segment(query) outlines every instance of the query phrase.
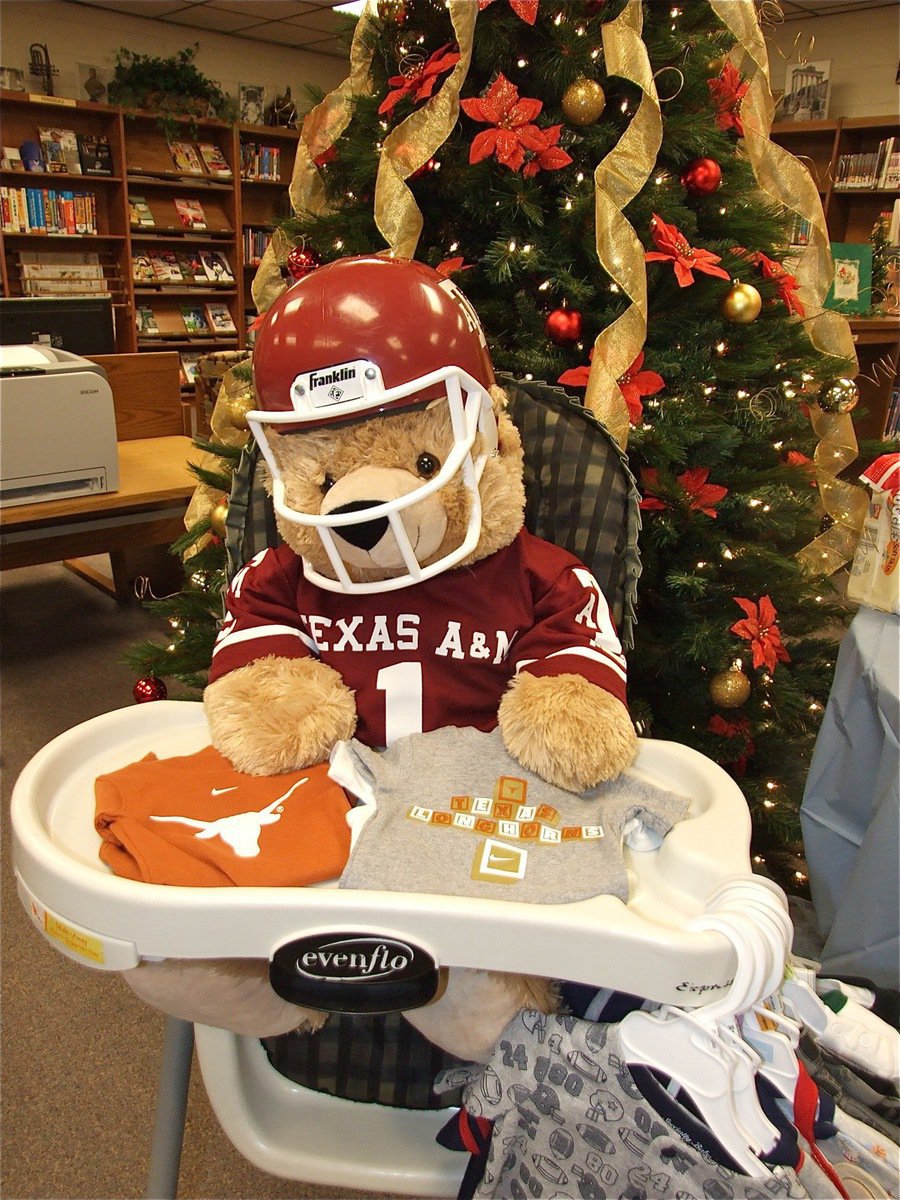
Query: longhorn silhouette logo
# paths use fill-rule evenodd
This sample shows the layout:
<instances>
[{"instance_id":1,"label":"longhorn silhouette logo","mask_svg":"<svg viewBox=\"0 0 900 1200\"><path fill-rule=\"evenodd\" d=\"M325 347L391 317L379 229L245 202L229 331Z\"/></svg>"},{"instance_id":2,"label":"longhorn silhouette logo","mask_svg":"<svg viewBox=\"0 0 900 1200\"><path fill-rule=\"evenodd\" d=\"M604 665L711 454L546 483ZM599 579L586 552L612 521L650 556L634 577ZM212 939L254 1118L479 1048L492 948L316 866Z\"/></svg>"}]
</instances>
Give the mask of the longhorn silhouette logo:
<instances>
[{"instance_id":1,"label":"longhorn silhouette logo","mask_svg":"<svg viewBox=\"0 0 900 1200\"><path fill-rule=\"evenodd\" d=\"M260 852L259 839L263 826L274 824L279 820L283 809L279 808L299 786L309 781L307 777L297 782L285 793L260 810L253 810L219 818L213 821L204 821L184 816L151 816L151 820L161 822L176 822L197 830L195 837L200 840L208 840L218 835L231 848L237 857L246 858L257 857ZM212 789L212 794L226 790L233 789Z\"/></svg>"}]
</instances>

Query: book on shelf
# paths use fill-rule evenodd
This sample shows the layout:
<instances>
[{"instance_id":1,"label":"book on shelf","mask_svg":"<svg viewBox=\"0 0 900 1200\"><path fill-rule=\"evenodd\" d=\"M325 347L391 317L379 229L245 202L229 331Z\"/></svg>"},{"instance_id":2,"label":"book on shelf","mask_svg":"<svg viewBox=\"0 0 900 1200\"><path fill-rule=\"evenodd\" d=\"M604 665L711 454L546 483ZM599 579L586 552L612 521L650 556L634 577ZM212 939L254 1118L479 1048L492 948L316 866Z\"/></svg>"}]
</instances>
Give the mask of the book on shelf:
<instances>
[{"instance_id":1,"label":"book on shelf","mask_svg":"<svg viewBox=\"0 0 900 1200\"><path fill-rule=\"evenodd\" d=\"M894 190L900 188L900 150L893 150L885 166L883 188Z\"/></svg>"},{"instance_id":2,"label":"book on shelf","mask_svg":"<svg viewBox=\"0 0 900 1200\"><path fill-rule=\"evenodd\" d=\"M169 141L168 146L177 171L183 174L196 175L204 175L203 165L197 152L191 142L183 141Z\"/></svg>"},{"instance_id":3,"label":"book on shelf","mask_svg":"<svg viewBox=\"0 0 900 1200\"><path fill-rule=\"evenodd\" d=\"M106 280L62 279L22 279L23 294L30 296L107 296L111 295Z\"/></svg>"},{"instance_id":4,"label":"book on shelf","mask_svg":"<svg viewBox=\"0 0 900 1200\"><path fill-rule=\"evenodd\" d=\"M9 171L24 172L25 169L20 150L16 147L6 146L2 146L2 168Z\"/></svg>"},{"instance_id":5,"label":"book on shelf","mask_svg":"<svg viewBox=\"0 0 900 1200\"><path fill-rule=\"evenodd\" d=\"M835 174L835 189L839 190L861 188L897 188L900 184L900 138L889 137L881 140L877 148L871 151L841 154L837 160Z\"/></svg>"},{"instance_id":6,"label":"book on shelf","mask_svg":"<svg viewBox=\"0 0 900 1200\"><path fill-rule=\"evenodd\" d=\"M204 250L200 252L200 257L206 272L207 280L214 283L234 283L234 278L229 261L222 251Z\"/></svg>"},{"instance_id":7,"label":"book on shelf","mask_svg":"<svg viewBox=\"0 0 900 1200\"><path fill-rule=\"evenodd\" d=\"M886 439L894 439L900 436L900 386L895 386L892 390L890 401L888 406L883 437Z\"/></svg>"},{"instance_id":8,"label":"book on shelf","mask_svg":"<svg viewBox=\"0 0 900 1200\"><path fill-rule=\"evenodd\" d=\"M83 134L77 134L77 142L78 152L83 173L89 175L100 175L107 176L113 174L113 167L111 151L109 140L105 135Z\"/></svg>"},{"instance_id":9,"label":"book on shelf","mask_svg":"<svg viewBox=\"0 0 900 1200\"><path fill-rule=\"evenodd\" d=\"M243 261L246 266L258 266L272 237L271 229L247 226L243 232Z\"/></svg>"},{"instance_id":10,"label":"book on shelf","mask_svg":"<svg viewBox=\"0 0 900 1200\"><path fill-rule=\"evenodd\" d=\"M96 197L89 193L65 189L0 186L0 224L4 233L41 233L69 235L92 235L98 233Z\"/></svg>"},{"instance_id":11,"label":"book on shelf","mask_svg":"<svg viewBox=\"0 0 900 1200\"><path fill-rule=\"evenodd\" d=\"M268 146L253 142L244 142L241 146L241 175L245 180L280 181L280 162L281 148L277 146Z\"/></svg>"},{"instance_id":12,"label":"book on shelf","mask_svg":"<svg viewBox=\"0 0 900 1200\"><path fill-rule=\"evenodd\" d=\"M181 313L185 328L188 333L209 333L209 328L202 308L198 306L181 306Z\"/></svg>"},{"instance_id":13,"label":"book on shelf","mask_svg":"<svg viewBox=\"0 0 900 1200\"><path fill-rule=\"evenodd\" d=\"M158 281L150 254L132 253L132 278L134 283L153 283Z\"/></svg>"},{"instance_id":14,"label":"book on shelf","mask_svg":"<svg viewBox=\"0 0 900 1200\"><path fill-rule=\"evenodd\" d=\"M204 164L210 175L222 178L232 178L233 173L220 147L214 143L203 142L198 144L197 148Z\"/></svg>"},{"instance_id":15,"label":"book on shelf","mask_svg":"<svg viewBox=\"0 0 900 1200\"><path fill-rule=\"evenodd\" d=\"M155 226L155 219L148 203L144 197L134 196L129 196L129 207L130 223L132 227L150 227Z\"/></svg>"},{"instance_id":16,"label":"book on shelf","mask_svg":"<svg viewBox=\"0 0 900 1200\"><path fill-rule=\"evenodd\" d=\"M52 173L67 173L82 174L82 168L78 152L76 135L73 129L39 127L38 132L42 152L47 170Z\"/></svg>"},{"instance_id":17,"label":"book on shelf","mask_svg":"<svg viewBox=\"0 0 900 1200\"><path fill-rule=\"evenodd\" d=\"M183 278L185 282L196 284L207 284L208 278L202 260L199 253L185 250L176 250L175 253L177 262Z\"/></svg>"},{"instance_id":18,"label":"book on shelf","mask_svg":"<svg viewBox=\"0 0 900 1200\"><path fill-rule=\"evenodd\" d=\"M155 282L162 283L183 283L183 277L175 253L168 250L154 250L149 256L155 276Z\"/></svg>"},{"instance_id":19,"label":"book on shelf","mask_svg":"<svg viewBox=\"0 0 900 1200\"><path fill-rule=\"evenodd\" d=\"M20 263L19 267L21 278L26 279L39 280L44 279L61 281L70 280L83 280L104 281L103 267L99 264L94 265L68 264L40 264Z\"/></svg>"},{"instance_id":20,"label":"book on shelf","mask_svg":"<svg viewBox=\"0 0 900 1200\"><path fill-rule=\"evenodd\" d=\"M803 247L808 244L811 231L811 224L809 220L803 217L798 213L794 213L789 238L789 243L791 247Z\"/></svg>"},{"instance_id":21,"label":"book on shelf","mask_svg":"<svg viewBox=\"0 0 900 1200\"><path fill-rule=\"evenodd\" d=\"M181 198L174 198L173 203L182 226L189 230L203 230L207 229L206 217L200 200Z\"/></svg>"},{"instance_id":22,"label":"book on shelf","mask_svg":"<svg viewBox=\"0 0 900 1200\"><path fill-rule=\"evenodd\" d=\"M180 363L186 385L193 385L196 377L199 361L202 355L199 351L184 351L180 353Z\"/></svg>"},{"instance_id":23,"label":"book on shelf","mask_svg":"<svg viewBox=\"0 0 900 1200\"><path fill-rule=\"evenodd\" d=\"M136 308L135 319L137 334L140 336L160 336L160 330L153 309L149 306L142 305Z\"/></svg>"},{"instance_id":24,"label":"book on shelf","mask_svg":"<svg viewBox=\"0 0 900 1200\"><path fill-rule=\"evenodd\" d=\"M224 302L208 302L204 307L207 321L210 328L215 334L236 334L237 329L228 307Z\"/></svg>"}]
</instances>

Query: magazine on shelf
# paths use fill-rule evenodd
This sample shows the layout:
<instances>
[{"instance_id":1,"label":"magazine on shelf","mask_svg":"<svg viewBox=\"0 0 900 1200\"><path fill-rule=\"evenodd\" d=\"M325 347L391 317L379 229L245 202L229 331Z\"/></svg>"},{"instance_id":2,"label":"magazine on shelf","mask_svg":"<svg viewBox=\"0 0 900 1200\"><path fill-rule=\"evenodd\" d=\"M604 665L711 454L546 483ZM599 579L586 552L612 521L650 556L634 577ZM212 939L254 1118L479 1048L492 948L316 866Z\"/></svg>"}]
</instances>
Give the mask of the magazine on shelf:
<instances>
[{"instance_id":1,"label":"magazine on shelf","mask_svg":"<svg viewBox=\"0 0 900 1200\"><path fill-rule=\"evenodd\" d=\"M174 205L182 226L186 229L193 230L205 230L207 226L206 217L201 202L195 199L175 198Z\"/></svg>"},{"instance_id":2,"label":"magazine on shelf","mask_svg":"<svg viewBox=\"0 0 900 1200\"><path fill-rule=\"evenodd\" d=\"M203 165L197 152L192 143L185 141L169 141L168 146L177 171L183 174L198 175L204 175Z\"/></svg>"},{"instance_id":3,"label":"magazine on shelf","mask_svg":"<svg viewBox=\"0 0 900 1200\"><path fill-rule=\"evenodd\" d=\"M200 257L203 263L208 281L216 283L234 283L234 278L229 261L223 252L205 250L200 252Z\"/></svg>"},{"instance_id":4,"label":"magazine on shelf","mask_svg":"<svg viewBox=\"0 0 900 1200\"><path fill-rule=\"evenodd\" d=\"M129 196L130 224L134 227L142 226L151 227L155 225L155 219L147 201L144 197Z\"/></svg>"},{"instance_id":5,"label":"magazine on shelf","mask_svg":"<svg viewBox=\"0 0 900 1200\"><path fill-rule=\"evenodd\" d=\"M152 283L157 282L157 276L150 256L146 254L136 253L132 255L132 278L135 283Z\"/></svg>"},{"instance_id":6,"label":"magazine on shelf","mask_svg":"<svg viewBox=\"0 0 900 1200\"><path fill-rule=\"evenodd\" d=\"M871 243L845 243L831 242L831 252L834 263L834 275L832 283L824 302L824 307L848 314L860 314L868 311L873 305L872 281L873 251Z\"/></svg>"},{"instance_id":7,"label":"magazine on shelf","mask_svg":"<svg viewBox=\"0 0 900 1200\"><path fill-rule=\"evenodd\" d=\"M176 250L176 259L184 280L189 283L206 284L208 279L200 254L196 251Z\"/></svg>"},{"instance_id":8,"label":"magazine on shelf","mask_svg":"<svg viewBox=\"0 0 900 1200\"><path fill-rule=\"evenodd\" d=\"M151 251L150 258L155 275L155 281L159 283L180 283L184 281L174 252L165 250Z\"/></svg>"},{"instance_id":9,"label":"magazine on shelf","mask_svg":"<svg viewBox=\"0 0 900 1200\"><path fill-rule=\"evenodd\" d=\"M136 310L136 328L139 336L159 336L160 330L153 309L149 306L139 306Z\"/></svg>"},{"instance_id":10,"label":"magazine on shelf","mask_svg":"<svg viewBox=\"0 0 900 1200\"><path fill-rule=\"evenodd\" d=\"M77 134L77 146L83 174L92 175L113 175L113 168L109 139L105 135L83 134Z\"/></svg>"},{"instance_id":11,"label":"magazine on shelf","mask_svg":"<svg viewBox=\"0 0 900 1200\"><path fill-rule=\"evenodd\" d=\"M182 306L181 311L182 318L186 329L188 333L207 333L209 330L203 311L199 306Z\"/></svg>"},{"instance_id":12,"label":"magazine on shelf","mask_svg":"<svg viewBox=\"0 0 900 1200\"><path fill-rule=\"evenodd\" d=\"M210 175L223 178L231 178L233 173L221 149L216 143L198 143L199 153Z\"/></svg>"},{"instance_id":13,"label":"magazine on shelf","mask_svg":"<svg viewBox=\"0 0 900 1200\"><path fill-rule=\"evenodd\" d=\"M198 351L182 351L180 355L181 368L184 375L185 382L189 385L193 385L196 377L199 361L202 354Z\"/></svg>"},{"instance_id":14,"label":"magazine on shelf","mask_svg":"<svg viewBox=\"0 0 900 1200\"><path fill-rule=\"evenodd\" d=\"M205 304L205 312L208 323L213 332L217 334L235 334L237 329L228 307L224 302L210 302Z\"/></svg>"},{"instance_id":15,"label":"magazine on shelf","mask_svg":"<svg viewBox=\"0 0 900 1200\"><path fill-rule=\"evenodd\" d=\"M44 162L45 170L50 173L65 173L69 171L60 136L61 130L46 128L39 128L38 132L40 141L41 152Z\"/></svg>"}]
</instances>

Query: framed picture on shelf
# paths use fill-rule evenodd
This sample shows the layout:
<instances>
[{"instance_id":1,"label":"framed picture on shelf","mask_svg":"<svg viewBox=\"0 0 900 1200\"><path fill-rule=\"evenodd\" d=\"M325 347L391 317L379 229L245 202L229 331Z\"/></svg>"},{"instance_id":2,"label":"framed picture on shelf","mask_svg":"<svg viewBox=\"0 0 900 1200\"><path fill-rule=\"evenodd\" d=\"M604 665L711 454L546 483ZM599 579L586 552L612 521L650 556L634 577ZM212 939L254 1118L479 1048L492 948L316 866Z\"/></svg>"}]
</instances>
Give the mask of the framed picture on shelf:
<instances>
[{"instance_id":1,"label":"framed picture on shelf","mask_svg":"<svg viewBox=\"0 0 900 1200\"><path fill-rule=\"evenodd\" d=\"M827 120L830 97L830 83L831 59L790 65L786 67L785 91L779 103L776 119L796 121Z\"/></svg>"},{"instance_id":2,"label":"framed picture on shelf","mask_svg":"<svg viewBox=\"0 0 900 1200\"><path fill-rule=\"evenodd\" d=\"M265 94L266 90L264 85L248 84L240 83L239 88L239 108L240 120L245 123L263 125L265 118Z\"/></svg>"},{"instance_id":3,"label":"framed picture on shelf","mask_svg":"<svg viewBox=\"0 0 900 1200\"><path fill-rule=\"evenodd\" d=\"M825 307L846 314L860 314L868 311L873 306L872 279L873 251L870 243L842 243L832 242L831 251L834 262L834 279L824 302Z\"/></svg>"}]
</instances>

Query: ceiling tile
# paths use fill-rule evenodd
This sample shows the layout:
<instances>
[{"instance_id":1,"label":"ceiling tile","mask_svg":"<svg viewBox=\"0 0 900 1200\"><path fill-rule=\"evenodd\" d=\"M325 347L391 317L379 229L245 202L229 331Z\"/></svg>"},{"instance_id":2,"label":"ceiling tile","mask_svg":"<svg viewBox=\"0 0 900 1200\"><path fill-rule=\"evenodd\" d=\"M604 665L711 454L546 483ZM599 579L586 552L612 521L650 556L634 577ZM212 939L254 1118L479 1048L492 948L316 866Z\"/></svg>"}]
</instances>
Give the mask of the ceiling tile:
<instances>
[{"instance_id":1,"label":"ceiling tile","mask_svg":"<svg viewBox=\"0 0 900 1200\"><path fill-rule=\"evenodd\" d=\"M164 17L178 11L193 7L187 0L133 0L129 3L124 0L75 0L85 6L117 11L122 13L144 17Z\"/></svg>"},{"instance_id":2,"label":"ceiling tile","mask_svg":"<svg viewBox=\"0 0 900 1200\"><path fill-rule=\"evenodd\" d=\"M218 9L241 12L255 22L282 20L300 15L310 10L309 0L215 0L210 4L203 7L214 7Z\"/></svg>"},{"instance_id":3,"label":"ceiling tile","mask_svg":"<svg viewBox=\"0 0 900 1200\"><path fill-rule=\"evenodd\" d=\"M257 24L256 19L246 13L216 9L206 6L197 5L192 8L173 13L162 18L168 23L182 25L209 31L232 33Z\"/></svg>"},{"instance_id":4,"label":"ceiling tile","mask_svg":"<svg viewBox=\"0 0 900 1200\"><path fill-rule=\"evenodd\" d=\"M292 18L288 23L294 25L302 26L306 28L327 32L332 35L342 28L348 19L346 14L336 13L331 9L320 9Z\"/></svg>"}]
</instances>

